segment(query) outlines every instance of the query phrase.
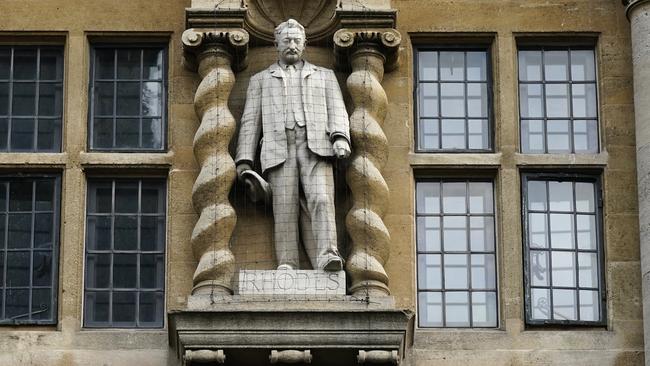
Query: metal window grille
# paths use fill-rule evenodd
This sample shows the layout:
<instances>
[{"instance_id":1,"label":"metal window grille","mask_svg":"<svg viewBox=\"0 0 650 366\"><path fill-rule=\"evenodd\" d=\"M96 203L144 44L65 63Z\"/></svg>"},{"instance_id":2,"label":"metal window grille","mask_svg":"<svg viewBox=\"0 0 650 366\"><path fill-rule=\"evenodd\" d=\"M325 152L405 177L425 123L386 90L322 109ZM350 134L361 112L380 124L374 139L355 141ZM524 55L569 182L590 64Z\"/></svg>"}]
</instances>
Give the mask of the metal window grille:
<instances>
[{"instance_id":1,"label":"metal window grille","mask_svg":"<svg viewBox=\"0 0 650 366\"><path fill-rule=\"evenodd\" d=\"M63 50L59 47L0 46L0 151L11 152L61 152L61 126L63 102Z\"/></svg>"},{"instance_id":2,"label":"metal window grille","mask_svg":"<svg viewBox=\"0 0 650 366\"><path fill-rule=\"evenodd\" d=\"M91 179L88 185L86 243L84 327L161 328L164 322L165 254L165 181L144 179L140 180L121 180Z\"/></svg>"},{"instance_id":3,"label":"metal window grille","mask_svg":"<svg viewBox=\"0 0 650 366\"><path fill-rule=\"evenodd\" d=\"M587 48L545 48L529 49L525 48L518 51L519 77L521 151L525 153L597 153L599 149L598 126L598 111L596 69L594 50Z\"/></svg>"},{"instance_id":4,"label":"metal window grille","mask_svg":"<svg viewBox=\"0 0 650 366\"><path fill-rule=\"evenodd\" d=\"M89 145L91 150L108 151L163 151L166 147L166 91L167 87L166 48L158 46L134 47L121 46L117 47L96 45L92 50L91 59L89 126Z\"/></svg>"},{"instance_id":5,"label":"metal window grille","mask_svg":"<svg viewBox=\"0 0 650 366\"><path fill-rule=\"evenodd\" d=\"M496 261L493 186L492 181L468 180L421 180L416 183L416 209L418 280L418 318L420 327L497 327L498 319Z\"/></svg>"},{"instance_id":6,"label":"metal window grille","mask_svg":"<svg viewBox=\"0 0 650 366\"><path fill-rule=\"evenodd\" d=\"M528 324L570 324L603 325L605 321L605 311L602 237L600 187L598 178L587 176L558 176L535 174L524 174L523 179L523 196L524 208L523 213L525 246L524 255L526 303L526 320Z\"/></svg>"},{"instance_id":7,"label":"metal window grille","mask_svg":"<svg viewBox=\"0 0 650 366\"><path fill-rule=\"evenodd\" d=\"M417 102L417 134L416 149L421 152L436 151L454 152L475 151L492 151L492 136L491 77L488 53L485 49L467 49L463 50L418 48L416 60L416 89L414 98Z\"/></svg>"},{"instance_id":8,"label":"metal window grille","mask_svg":"<svg viewBox=\"0 0 650 366\"><path fill-rule=\"evenodd\" d=\"M55 324L57 317L57 285L59 234L59 202L60 180L54 176L0 177L0 324Z\"/></svg>"}]
</instances>

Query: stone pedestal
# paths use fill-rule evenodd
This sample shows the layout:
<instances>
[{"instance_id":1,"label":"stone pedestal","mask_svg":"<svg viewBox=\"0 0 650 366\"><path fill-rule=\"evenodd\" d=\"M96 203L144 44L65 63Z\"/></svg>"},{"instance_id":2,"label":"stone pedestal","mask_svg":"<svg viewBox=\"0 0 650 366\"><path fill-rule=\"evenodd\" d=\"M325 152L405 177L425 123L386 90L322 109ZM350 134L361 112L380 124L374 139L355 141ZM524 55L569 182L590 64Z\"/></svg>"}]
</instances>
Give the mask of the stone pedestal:
<instances>
[{"instance_id":1,"label":"stone pedestal","mask_svg":"<svg viewBox=\"0 0 650 366\"><path fill-rule=\"evenodd\" d=\"M333 296L344 296L346 292L345 271L333 272L328 272L317 270L243 270L239 272L236 293L240 295L273 295L316 296L322 297Z\"/></svg>"}]
</instances>

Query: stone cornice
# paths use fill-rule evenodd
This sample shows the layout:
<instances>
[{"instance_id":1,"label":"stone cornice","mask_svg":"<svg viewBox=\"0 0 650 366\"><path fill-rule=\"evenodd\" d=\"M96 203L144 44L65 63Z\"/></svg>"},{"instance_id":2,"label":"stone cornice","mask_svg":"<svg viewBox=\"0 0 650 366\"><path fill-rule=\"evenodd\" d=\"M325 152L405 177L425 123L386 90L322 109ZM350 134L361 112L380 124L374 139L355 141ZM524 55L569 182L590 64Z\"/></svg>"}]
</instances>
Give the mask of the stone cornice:
<instances>
[{"instance_id":1,"label":"stone cornice","mask_svg":"<svg viewBox=\"0 0 650 366\"><path fill-rule=\"evenodd\" d=\"M623 5L626 6L626 15L629 21L630 17L631 11L638 6L645 4L650 4L650 0L622 0Z\"/></svg>"},{"instance_id":2,"label":"stone cornice","mask_svg":"<svg viewBox=\"0 0 650 366\"><path fill-rule=\"evenodd\" d=\"M388 72L397 66L398 58L398 51L402 38L400 33L396 30L391 28L369 29L356 29L345 28L338 30L333 36L336 59L338 69L347 69L350 61L350 55L360 48L366 48L366 50L379 53L385 58L384 67Z\"/></svg>"},{"instance_id":3,"label":"stone cornice","mask_svg":"<svg viewBox=\"0 0 650 366\"><path fill-rule=\"evenodd\" d=\"M197 60L203 52L221 52L232 60L232 67L234 71L238 71L243 70L246 66L249 40L250 38L248 32L240 28L192 28L184 31L182 35L182 41L184 52L184 61L187 68L191 70L196 70L198 64Z\"/></svg>"}]
</instances>

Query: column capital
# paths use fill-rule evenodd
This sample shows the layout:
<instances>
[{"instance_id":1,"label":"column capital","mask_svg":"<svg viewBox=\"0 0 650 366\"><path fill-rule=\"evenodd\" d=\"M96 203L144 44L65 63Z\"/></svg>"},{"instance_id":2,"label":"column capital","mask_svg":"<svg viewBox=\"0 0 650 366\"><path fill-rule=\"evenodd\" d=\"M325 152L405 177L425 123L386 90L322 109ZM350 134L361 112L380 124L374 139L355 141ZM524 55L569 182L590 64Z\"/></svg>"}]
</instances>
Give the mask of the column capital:
<instances>
[{"instance_id":1,"label":"column capital","mask_svg":"<svg viewBox=\"0 0 650 366\"><path fill-rule=\"evenodd\" d=\"M337 31L333 36L334 46L334 50L337 60L337 67L341 69L348 69L351 61L351 57L354 53L363 49L367 52L374 52L384 58L384 67L388 72L397 66L399 52L398 51L402 38L401 34L396 30L392 28L362 29L344 28Z\"/></svg>"},{"instance_id":2,"label":"column capital","mask_svg":"<svg viewBox=\"0 0 650 366\"><path fill-rule=\"evenodd\" d=\"M182 35L182 41L184 53L184 62L186 67L195 72L198 66L198 61L204 53L220 53L227 57L231 60L233 71L239 71L245 69L247 65L247 60L248 46L250 37L246 30L239 28L191 28L184 31Z\"/></svg>"},{"instance_id":3,"label":"column capital","mask_svg":"<svg viewBox=\"0 0 650 366\"><path fill-rule=\"evenodd\" d=\"M645 4L650 4L650 0L622 0L623 5L626 7L626 15L629 21L630 17L631 11L638 6Z\"/></svg>"}]
</instances>

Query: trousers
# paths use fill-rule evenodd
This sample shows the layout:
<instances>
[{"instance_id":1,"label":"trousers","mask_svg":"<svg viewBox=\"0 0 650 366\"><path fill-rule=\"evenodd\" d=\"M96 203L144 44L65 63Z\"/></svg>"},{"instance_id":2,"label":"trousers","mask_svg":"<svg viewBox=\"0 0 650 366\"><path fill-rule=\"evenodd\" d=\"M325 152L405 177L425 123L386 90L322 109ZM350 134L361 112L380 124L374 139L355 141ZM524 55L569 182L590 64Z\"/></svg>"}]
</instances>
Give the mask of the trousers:
<instances>
[{"instance_id":1,"label":"trousers","mask_svg":"<svg viewBox=\"0 0 650 366\"><path fill-rule=\"evenodd\" d=\"M287 140L287 157L285 162L267 173L267 177L272 191L274 226L274 237L277 260L279 265L286 264L299 269L299 243L301 237L307 254L314 269L322 269L331 255L338 255L335 216L333 171L331 162L311 152L308 147L306 127L297 126L292 129L285 129Z\"/></svg>"}]
</instances>

